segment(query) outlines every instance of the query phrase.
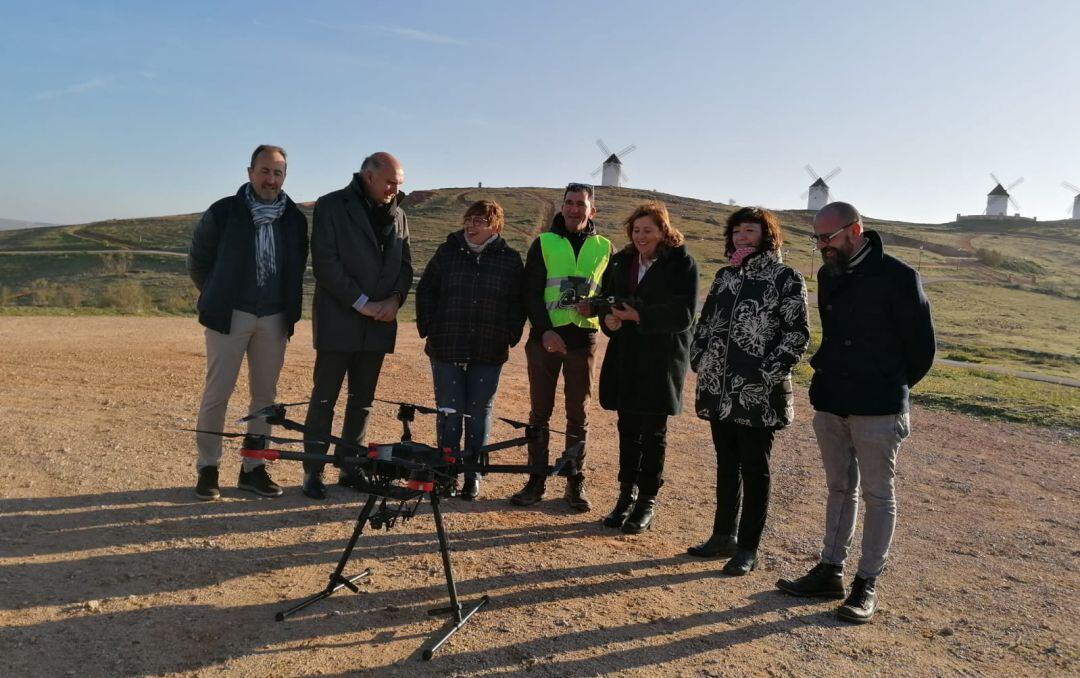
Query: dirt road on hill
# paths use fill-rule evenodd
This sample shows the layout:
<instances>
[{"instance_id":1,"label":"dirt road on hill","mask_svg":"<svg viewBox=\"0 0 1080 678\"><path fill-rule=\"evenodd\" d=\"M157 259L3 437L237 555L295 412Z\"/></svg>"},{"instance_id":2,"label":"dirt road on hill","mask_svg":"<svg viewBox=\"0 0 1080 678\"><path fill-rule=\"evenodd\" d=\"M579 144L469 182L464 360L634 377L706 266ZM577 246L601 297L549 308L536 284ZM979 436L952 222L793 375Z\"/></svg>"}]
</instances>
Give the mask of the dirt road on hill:
<instances>
[{"instance_id":1,"label":"dirt road on hill","mask_svg":"<svg viewBox=\"0 0 1080 678\"><path fill-rule=\"evenodd\" d=\"M881 581L881 610L874 624L854 628L835 621L832 602L791 599L772 589L777 577L800 574L817 559L825 490L804 391L797 393L798 422L780 435L774 455L774 494L759 570L739 580L719 576L720 562L692 559L683 550L710 531L713 455L705 423L687 415L672 420L667 478L653 531L634 538L604 529L598 521L615 497L616 440L613 414L593 409L588 472L595 511L584 515L567 512L558 482L541 505L512 509L505 500L523 481L513 476L484 480L480 502L453 502L446 512L461 594L467 604L486 592L492 599L428 664L419 664L421 646L444 624L425 610L445 604L445 590L428 507L402 528L362 536L351 567L375 569L358 594L341 592L283 623L273 621L274 611L324 586L357 513L357 494L334 486L326 503L311 503L299 495L300 465L280 461L271 471L287 492L278 500L257 500L233 488L239 459L230 452L222 465L223 501L206 503L194 500L193 439L173 429L193 425L205 366L202 333L193 319L6 317L0 319L0 417L5 445L0 473L0 674L11 676L222 675L578 675L927 674L1076 675L1079 671L1080 448L1051 430L995 423L917 409L899 463L900 521L889 569ZM430 401L430 376L413 326L402 326L398 352L387 361L379 392L382 397ZM289 348L280 390L283 400L305 400L314 358L306 321ZM505 370L496 413L524 419L529 409L521 348ZM372 421L373 438L392 439L398 429L391 409L378 409ZM417 438L430 438L432 422L417 425ZM229 413L240 417L244 403L235 398ZM495 440L512 432L497 423Z\"/></svg>"}]
</instances>

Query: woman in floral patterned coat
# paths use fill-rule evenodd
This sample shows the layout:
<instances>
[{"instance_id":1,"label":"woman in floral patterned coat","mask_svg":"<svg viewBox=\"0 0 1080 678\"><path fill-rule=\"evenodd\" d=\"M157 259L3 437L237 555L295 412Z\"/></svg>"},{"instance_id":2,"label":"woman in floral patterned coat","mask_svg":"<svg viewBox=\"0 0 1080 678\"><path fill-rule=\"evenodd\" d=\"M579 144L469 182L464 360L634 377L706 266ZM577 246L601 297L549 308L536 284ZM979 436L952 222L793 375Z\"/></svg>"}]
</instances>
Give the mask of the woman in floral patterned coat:
<instances>
[{"instance_id":1,"label":"woman in floral patterned coat","mask_svg":"<svg viewBox=\"0 0 1080 678\"><path fill-rule=\"evenodd\" d=\"M690 554L703 557L732 556L723 569L724 575L745 575L757 566L757 550L766 519L770 485L769 461L775 432L791 423L793 416L791 373L809 343L806 288L802 275L781 261L782 233L776 215L762 208L744 207L728 217L724 233L725 249L730 265L718 270L702 310L691 348L691 369L697 373L696 413L710 422L717 459L716 509L712 536L704 543L687 549ZM742 515L736 526L741 503Z\"/></svg>"}]
</instances>

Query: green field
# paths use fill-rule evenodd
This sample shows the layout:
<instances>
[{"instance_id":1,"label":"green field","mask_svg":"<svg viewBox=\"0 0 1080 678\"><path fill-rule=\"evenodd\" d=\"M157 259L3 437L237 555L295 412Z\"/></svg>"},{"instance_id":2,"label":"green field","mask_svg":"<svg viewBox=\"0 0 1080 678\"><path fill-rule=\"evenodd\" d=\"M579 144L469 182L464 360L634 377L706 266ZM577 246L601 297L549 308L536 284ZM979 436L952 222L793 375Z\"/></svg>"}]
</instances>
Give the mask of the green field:
<instances>
[{"instance_id":1,"label":"green field","mask_svg":"<svg viewBox=\"0 0 1080 678\"><path fill-rule=\"evenodd\" d=\"M1047 222L988 220L943 224L913 224L865 218L867 226L881 232L889 252L919 268L934 309L941 357L1080 380L1080 225L1075 221ZM192 313L197 295L186 275L183 256L199 214L190 214L0 232L0 313ZM958 368L938 367L917 390L916 400L926 404L990 417L1077 427L1080 390ZM507 215L506 239L523 254L536 233L550 221L562 197L559 188L448 188L414 192L406 200L417 277L445 236L460 227L460 219L470 202L483 198L499 201ZM640 202L654 198L665 202L699 264L703 295L723 259L723 222L736 206L634 189L599 188L597 226L620 247L626 243L620 222ZM816 290L817 253L807 240L812 215L806 211L779 212L787 238L785 260L806 275L811 293ZM307 312L314 283L309 274L305 286ZM401 318L412 319L412 305L407 305ZM311 204L300 206L310 219ZM817 332L816 311L811 318Z\"/></svg>"}]
</instances>

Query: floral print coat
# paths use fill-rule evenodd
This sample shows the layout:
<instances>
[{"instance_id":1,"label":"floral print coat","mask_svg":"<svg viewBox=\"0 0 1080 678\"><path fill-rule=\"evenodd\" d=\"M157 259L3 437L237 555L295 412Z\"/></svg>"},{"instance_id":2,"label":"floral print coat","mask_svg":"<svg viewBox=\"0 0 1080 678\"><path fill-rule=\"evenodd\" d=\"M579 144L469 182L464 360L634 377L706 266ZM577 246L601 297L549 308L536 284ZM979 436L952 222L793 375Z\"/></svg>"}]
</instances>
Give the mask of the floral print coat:
<instances>
[{"instance_id":1,"label":"floral print coat","mask_svg":"<svg viewBox=\"0 0 1080 678\"><path fill-rule=\"evenodd\" d=\"M727 421L755 428L782 428L790 424L794 416L791 373L809 344L806 285L801 274L783 263L779 251L753 253L738 267L726 266L717 272L699 319L690 351L691 369L697 373L696 411L700 418Z\"/></svg>"}]
</instances>

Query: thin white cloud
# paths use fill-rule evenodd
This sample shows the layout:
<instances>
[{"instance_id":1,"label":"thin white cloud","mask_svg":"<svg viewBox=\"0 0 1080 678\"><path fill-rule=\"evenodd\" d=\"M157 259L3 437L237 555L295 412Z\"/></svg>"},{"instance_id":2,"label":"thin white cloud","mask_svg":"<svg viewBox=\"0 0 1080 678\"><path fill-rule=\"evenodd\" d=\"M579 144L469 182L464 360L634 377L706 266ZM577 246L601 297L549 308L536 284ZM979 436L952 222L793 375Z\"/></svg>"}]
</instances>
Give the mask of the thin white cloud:
<instances>
[{"instance_id":1,"label":"thin white cloud","mask_svg":"<svg viewBox=\"0 0 1080 678\"><path fill-rule=\"evenodd\" d=\"M416 41L433 44L460 45L466 44L462 41L451 37L412 28L392 26L373 26L378 30Z\"/></svg>"},{"instance_id":2,"label":"thin white cloud","mask_svg":"<svg viewBox=\"0 0 1080 678\"><path fill-rule=\"evenodd\" d=\"M97 77L78 83L72 84L65 88L57 90L48 90L37 93L33 98L37 100L42 100L84 93L100 88L107 84L108 78Z\"/></svg>"},{"instance_id":3,"label":"thin white cloud","mask_svg":"<svg viewBox=\"0 0 1080 678\"><path fill-rule=\"evenodd\" d=\"M364 31L376 31L412 40L431 44L454 45L465 45L465 41L452 37L412 28L399 26L377 25L353 25L334 23L308 18L306 22L314 27L353 34Z\"/></svg>"}]
</instances>

